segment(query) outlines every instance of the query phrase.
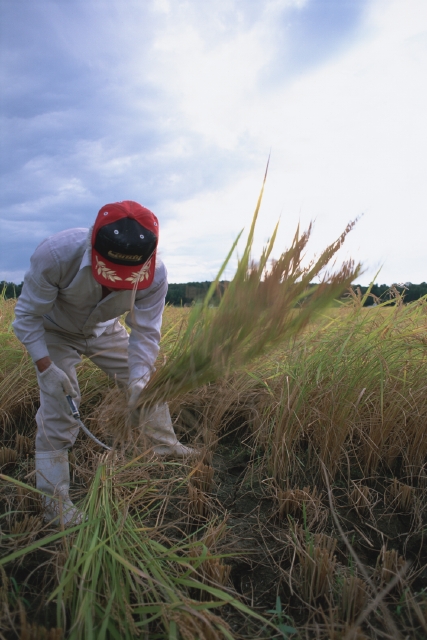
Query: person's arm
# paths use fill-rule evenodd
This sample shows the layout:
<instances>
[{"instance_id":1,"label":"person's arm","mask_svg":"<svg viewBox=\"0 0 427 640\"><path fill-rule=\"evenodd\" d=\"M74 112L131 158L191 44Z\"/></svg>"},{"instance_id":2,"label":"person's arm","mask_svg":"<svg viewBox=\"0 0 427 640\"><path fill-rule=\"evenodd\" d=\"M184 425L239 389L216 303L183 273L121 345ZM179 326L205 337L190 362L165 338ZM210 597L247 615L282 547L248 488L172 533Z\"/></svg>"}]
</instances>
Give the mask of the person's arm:
<instances>
[{"instance_id":1,"label":"person's arm","mask_svg":"<svg viewBox=\"0 0 427 640\"><path fill-rule=\"evenodd\" d=\"M138 292L133 309L128 314L125 320L130 329L128 360L129 366L129 381L138 380L148 380L154 369L154 364L158 355L160 342L162 318L167 290L167 278L165 266L161 262L158 267L154 281L149 290Z\"/></svg>"},{"instance_id":2,"label":"person's arm","mask_svg":"<svg viewBox=\"0 0 427 640\"><path fill-rule=\"evenodd\" d=\"M24 278L24 285L15 307L15 319L13 323L13 328L17 337L25 346L40 372L44 371L51 364L45 338L45 332L43 322L43 315L49 312L53 305L58 294L59 266L51 250L49 240L45 240L36 250L31 258L30 268Z\"/></svg>"},{"instance_id":3,"label":"person's arm","mask_svg":"<svg viewBox=\"0 0 427 640\"><path fill-rule=\"evenodd\" d=\"M47 369L52 363L52 361L49 356L46 356L36 361L35 364L39 372L40 373L41 373Z\"/></svg>"},{"instance_id":4,"label":"person's arm","mask_svg":"<svg viewBox=\"0 0 427 640\"><path fill-rule=\"evenodd\" d=\"M45 339L45 333L42 316L50 311L58 294L60 271L60 265L51 251L48 239L37 248L31 259L31 266L24 279L24 286L15 308L15 320L13 324L14 331L18 338L26 347L36 366L38 383L41 390L57 397L65 410L70 410L65 395L77 396L66 373L57 367L50 359Z\"/></svg>"}]
</instances>

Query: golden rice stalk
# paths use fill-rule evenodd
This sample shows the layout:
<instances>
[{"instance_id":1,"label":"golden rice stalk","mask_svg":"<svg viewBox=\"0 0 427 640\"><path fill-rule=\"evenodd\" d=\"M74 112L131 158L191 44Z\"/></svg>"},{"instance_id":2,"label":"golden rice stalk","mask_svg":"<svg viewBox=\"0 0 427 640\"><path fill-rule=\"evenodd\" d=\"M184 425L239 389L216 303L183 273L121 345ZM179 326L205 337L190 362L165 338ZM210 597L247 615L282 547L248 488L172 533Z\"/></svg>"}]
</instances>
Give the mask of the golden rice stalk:
<instances>
[{"instance_id":1,"label":"golden rice stalk","mask_svg":"<svg viewBox=\"0 0 427 640\"><path fill-rule=\"evenodd\" d=\"M192 470L190 473L190 483L200 491L203 492L208 493L211 491L212 487L214 471L214 467L204 464L203 462L199 462Z\"/></svg>"},{"instance_id":2,"label":"golden rice stalk","mask_svg":"<svg viewBox=\"0 0 427 640\"><path fill-rule=\"evenodd\" d=\"M41 516L24 514L23 519L15 520L10 529L10 533L16 537L11 539L16 547L23 547L29 545L34 539L43 526L43 520Z\"/></svg>"},{"instance_id":3,"label":"golden rice stalk","mask_svg":"<svg viewBox=\"0 0 427 640\"><path fill-rule=\"evenodd\" d=\"M339 606L339 611L341 619L349 624L351 624L359 615L367 604L368 596L366 586L363 580L356 576L350 576L345 578L341 587L341 596Z\"/></svg>"},{"instance_id":4,"label":"golden rice stalk","mask_svg":"<svg viewBox=\"0 0 427 640\"><path fill-rule=\"evenodd\" d=\"M354 488L349 497L350 504L360 517L366 517L369 513L372 503L372 492L370 488L365 485L361 485L357 484Z\"/></svg>"},{"instance_id":5,"label":"golden rice stalk","mask_svg":"<svg viewBox=\"0 0 427 640\"><path fill-rule=\"evenodd\" d=\"M402 511L407 512L411 511L414 504L414 496L415 492L414 488L408 485L401 483L400 487L399 498L399 506Z\"/></svg>"},{"instance_id":6,"label":"golden rice stalk","mask_svg":"<svg viewBox=\"0 0 427 640\"><path fill-rule=\"evenodd\" d=\"M107 393L102 403L97 406L92 415L91 420L87 425L94 435L104 442L113 432L119 441L130 440L132 435L138 438L138 434L132 434L130 424L126 416L127 399L125 393L117 387L112 387Z\"/></svg>"},{"instance_id":7,"label":"golden rice stalk","mask_svg":"<svg viewBox=\"0 0 427 640\"><path fill-rule=\"evenodd\" d=\"M272 475L276 478L285 478L288 474L288 468L291 457L291 453L289 447L289 443L295 442L300 432L300 422L294 418L298 413L298 408L301 404L301 398L302 396L300 386L289 380L289 375L286 378L286 384L279 389L279 400L274 412L274 429L272 435L267 440L265 444L268 444L271 439L272 459ZM271 405L271 398L267 398L268 405Z\"/></svg>"},{"instance_id":8,"label":"golden rice stalk","mask_svg":"<svg viewBox=\"0 0 427 640\"><path fill-rule=\"evenodd\" d=\"M188 485L189 505L189 510L192 515L205 518L209 516L210 512L210 506L208 498L205 493L196 486L190 482Z\"/></svg>"},{"instance_id":9,"label":"golden rice stalk","mask_svg":"<svg viewBox=\"0 0 427 640\"><path fill-rule=\"evenodd\" d=\"M34 366L29 355L25 351L24 347L21 345L6 352L6 356L11 359L3 363L4 368L0 376L0 424L5 430L18 417L21 422L25 423L29 417L33 418L34 412L34 406L38 398L38 386Z\"/></svg>"},{"instance_id":10,"label":"golden rice stalk","mask_svg":"<svg viewBox=\"0 0 427 640\"><path fill-rule=\"evenodd\" d=\"M205 640L224 640L227 638L232 638L229 625L221 618L217 616L207 609L203 609L203 616L198 615L196 616L192 610L184 611L181 609L172 609L168 614L170 620L174 621L179 631L179 637L185 640L193 640L199 638Z\"/></svg>"},{"instance_id":11,"label":"golden rice stalk","mask_svg":"<svg viewBox=\"0 0 427 640\"><path fill-rule=\"evenodd\" d=\"M202 537L200 541L210 550L215 549L217 544L225 537L227 529L227 525L228 515L217 525L215 519L211 520Z\"/></svg>"},{"instance_id":12,"label":"golden rice stalk","mask_svg":"<svg viewBox=\"0 0 427 640\"><path fill-rule=\"evenodd\" d=\"M405 559L401 556L399 556L398 551L394 549L387 550L386 546L385 544L382 548L377 560L375 572L375 576L381 585L386 585L394 578L405 565ZM403 578L401 577L398 581L397 586L400 591L403 587Z\"/></svg>"},{"instance_id":13,"label":"golden rice stalk","mask_svg":"<svg viewBox=\"0 0 427 640\"><path fill-rule=\"evenodd\" d=\"M415 490L413 487L400 482L396 477L387 489L385 493L385 501L387 505L392 507L396 510L406 513L410 512L413 508L415 500Z\"/></svg>"},{"instance_id":14,"label":"golden rice stalk","mask_svg":"<svg viewBox=\"0 0 427 640\"><path fill-rule=\"evenodd\" d=\"M225 564L220 560L216 558L208 558L199 566L199 571L201 575L202 581L205 584L210 584L214 583L223 586L227 584L231 570L231 566Z\"/></svg>"},{"instance_id":15,"label":"golden rice stalk","mask_svg":"<svg viewBox=\"0 0 427 640\"><path fill-rule=\"evenodd\" d=\"M360 627L355 627L346 625L342 631L337 638L344 640L368 640L368 636L362 631Z\"/></svg>"},{"instance_id":16,"label":"golden rice stalk","mask_svg":"<svg viewBox=\"0 0 427 640\"><path fill-rule=\"evenodd\" d=\"M276 497L278 504L278 514L280 519L287 518L288 515L299 520L306 519L306 524L310 527L314 522L318 520L320 512L322 506L320 497L317 494L317 489L315 486L312 491L309 486L302 489L284 490L279 488L276 493Z\"/></svg>"},{"instance_id":17,"label":"golden rice stalk","mask_svg":"<svg viewBox=\"0 0 427 640\"><path fill-rule=\"evenodd\" d=\"M209 552L205 555L206 551L199 545L193 549L192 549L190 554L194 557L200 557L202 554L206 557L198 567L197 570L203 584L212 584L224 586L228 581L231 569L231 566L224 564L220 558L212 556Z\"/></svg>"},{"instance_id":18,"label":"golden rice stalk","mask_svg":"<svg viewBox=\"0 0 427 640\"><path fill-rule=\"evenodd\" d=\"M48 631L44 626L40 626L34 623L32 624L24 623L26 624L21 626L20 640L63 640L63 630L59 628L52 628Z\"/></svg>"},{"instance_id":19,"label":"golden rice stalk","mask_svg":"<svg viewBox=\"0 0 427 640\"><path fill-rule=\"evenodd\" d=\"M190 556L203 559L197 567L197 574L199 579L203 584L211 586L225 586L228 582L231 570L231 566L224 564L221 558L213 556L206 547L203 546L198 543L190 549ZM213 599L211 594L207 592L201 594L203 600L209 600Z\"/></svg>"},{"instance_id":20,"label":"golden rice stalk","mask_svg":"<svg viewBox=\"0 0 427 640\"><path fill-rule=\"evenodd\" d=\"M20 640L63 640L63 630L60 628L52 628L48 630L43 626L33 623L28 623L26 611L21 600L18 599L18 603L20 619Z\"/></svg>"},{"instance_id":21,"label":"golden rice stalk","mask_svg":"<svg viewBox=\"0 0 427 640\"><path fill-rule=\"evenodd\" d=\"M304 600L312 605L316 605L319 598L327 596L332 590L337 562L334 553L337 544L337 540L323 533L312 535L306 532L302 527L296 526L294 531L295 535L295 540L297 544L296 549L299 560L299 590Z\"/></svg>"},{"instance_id":22,"label":"golden rice stalk","mask_svg":"<svg viewBox=\"0 0 427 640\"><path fill-rule=\"evenodd\" d=\"M26 533L33 533L39 530L42 526L42 519L38 516L30 516L25 514L23 519L19 521L15 521L11 528L11 534L16 535L22 535Z\"/></svg>"},{"instance_id":23,"label":"golden rice stalk","mask_svg":"<svg viewBox=\"0 0 427 640\"><path fill-rule=\"evenodd\" d=\"M15 441L15 447L19 456L33 455L34 451L34 440L20 433L16 432Z\"/></svg>"},{"instance_id":24,"label":"golden rice stalk","mask_svg":"<svg viewBox=\"0 0 427 640\"><path fill-rule=\"evenodd\" d=\"M332 555L335 551L337 543L337 539L323 533L318 533L313 536L314 540L314 544L320 548L327 551Z\"/></svg>"},{"instance_id":25,"label":"golden rice stalk","mask_svg":"<svg viewBox=\"0 0 427 640\"><path fill-rule=\"evenodd\" d=\"M9 579L3 567L0 567L0 606L2 610L6 608L8 604L9 600Z\"/></svg>"},{"instance_id":26,"label":"golden rice stalk","mask_svg":"<svg viewBox=\"0 0 427 640\"><path fill-rule=\"evenodd\" d=\"M37 513L41 511L41 496L35 493L20 486L16 486L16 501L18 510L22 512L35 512Z\"/></svg>"},{"instance_id":27,"label":"golden rice stalk","mask_svg":"<svg viewBox=\"0 0 427 640\"><path fill-rule=\"evenodd\" d=\"M335 556L331 555L328 550L315 546L300 556L299 574L300 580L300 589L302 597L311 605L315 605L318 599L328 595L331 590L336 567L336 560Z\"/></svg>"},{"instance_id":28,"label":"golden rice stalk","mask_svg":"<svg viewBox=\"0 0 427 640\"><path fill-rule=\"evenodd\" d=\"M1 468L9 464L14 464L17 460L18 456L18 452L14 449L7 447L2 447L0 450L0 468Z\"/></svg>"},{"instance_id":29,"label":"golden rice stalk","mask_svg":"<svg viewBox=\"0 0 427 640\"><path fill-rule=\"evenodd\" d=\"M210 512L210 507L209 500L206 494L211 490L214 472L213 468L199 461L190 473L188 486L189 502L189 511L195 516L207 517Z\"/></svg>"},{"instance_id":30,"label":"golden rice stalk","mask_svg":"<svg viewBox=\"0 0 427 640\"><path fill-rule=\"evenodd\" d=\"M206 448L202 450L200 459L204 464L208 466L212 466L213 457L213 453L212 450Z\"/></svg>"},{"instance_id":31,"label":"golden rice stalk","mask_svg":"<svg viewBox=\"0 0 427 640\"><path fill-rule=\"evenodd\" d=\"M427 635L427 601L425 598L420 604L417 600L416 596L408 589L404 591L405 602L409 610L413 610L417 618L419 623Z\"/></svg>"},{"instance_id":32,"label":"golden rice stalk","mask_svg":"<svg viewBox=\"0 0 427 640\"><path fill-rule=\"evenodd\" d=\"M254 215L247 242L234 277L225 290L218 308L211 308L210 303L223 273L236 247L237 239L222 266L203 303L195 306L190 313L187 325L180 335L165 364L159 367L142 393L140 400L141 406L175 398L191 390L224 378L283 341L294 337L303 330L311 319L345 291L360 271L360 266L349 260L334 274L326 270L355 223L350 223L338 239L324 250L319 256L304 266L305 253L311 230L311 226L301 236L298 227L290 247L277 260L269 262L277 231L276 227L257 264L252 260L251 253L256 223L263 193L263 185ZM314 286L313 281L318 278L321 283Z\"/></svg>"}]
</instances>

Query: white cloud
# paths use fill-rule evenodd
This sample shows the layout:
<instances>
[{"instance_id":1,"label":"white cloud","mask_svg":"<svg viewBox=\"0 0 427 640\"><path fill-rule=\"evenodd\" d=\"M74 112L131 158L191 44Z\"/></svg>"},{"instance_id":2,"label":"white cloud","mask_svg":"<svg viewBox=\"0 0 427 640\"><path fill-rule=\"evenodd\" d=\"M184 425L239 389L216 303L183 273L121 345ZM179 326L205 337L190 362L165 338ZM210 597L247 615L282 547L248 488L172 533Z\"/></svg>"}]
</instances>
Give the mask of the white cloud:
<instances>
[{"instance_id":1,"label":"white cloud","mask_svg":"<svg viewBox=\"0 0 427 640\"><path fill-rule=\"evenodd\" d=\"M167 224L166 238L173 234L175 246L180 234L194 236L193 250L197 252L197 237L218 237L224 256L227 248L226 240L250 220L268 151L272 146L272 160L260 225L265 238L283 210L279 244L289 240L299 218L304 222L317 217L314 248L318 250L338 235L350 218L366 213L347 243L349 248L367 267L366 280L373 276L380 263L385 262L382 276L385 281L425 279L425 264L420 263L420 247L426 233L425 206L427 191L424 171L427 142L427 93L425 89L427 5L413 0L404 3L380 1L371 5L359 38L349 50L289 83L264 91L260 90L260 71L275 55L270 45L264 46L266 32L275 28L266 17L247 31L207 49L194 26L189 26L183 43L168 33L169 51L175 51L169 77L165 70L158 76L169 83L163 88L180 108L188 126L210 140L233 151L243 147L241 139L250 138L248 146L257 159L258 168L217 191L199 193L185 202L171 204L173 221ZM222 231L212 236L213 227Z\"/></svg>"},{"instance_id":2,"label":"white cloud","mask_svg":"<svg viewBox=\"0 0 427 640\"><path fill-rule=\"evenodd\" d=\"M155 0L146 3L111 0L107 3L51 2L31 5L31 15L39 18L25 25L22 39L10 36L14 55L22 47L22 62L9 68L6 85L13 89L7 125L9 154L3 191L9 198L2 211L9 220L35 212L44 219L31 220L27 228L52 234L60 225L83 226L105 201L133 198L153 208L162 220L161 244L172 282L212 278L240 229L248 226L255 206L270 148L272 157L255 249L258 253L281 215L278 250L288 243L300 218L303 226L316 217L313 247L317 251L339 234L349 219L365 213L348 243L348 251L366 263L369 276L384 261L383 281L426 280L424 251L426 190L424 172L427 143L425 72L427 59L427 3L420 0L367 0L364 15L351 39L333 54L321 51L315 64L301 71L290 69L287 57L292 45L292 27L286 17L299 6L301 21L313 0L302 2L287 0L219 0L212 5L191 0ZM22 94L22 114L16 117L14 100ZM19 259L28 261L30 251Z\"/></svg>"},{"instance_id":3,"label":"white cloud","mask_svg":"<svg viewBox=\"0 0 427 640\"><path fill-rule=\"evenodd\" d=\"M263 8L257 20L246 25L242 24L237 6L231 4L234 9L234 29L229 29L221 18L225 6L230 7L229 2L216 3L215 11L197 12L191 4L186 5L186 11L169 9L167 22L157 33L152 50L153 68L147 70L148 77L154 85L159 85L171 101L181 118L184 126L192 131L203 135L208 142L229 150L238 145L240 138L251 134L255 124L251 117L251 105L260 103L260 87L263 69L272 61L275 54L275 42L284 10L301 2L286 2L270 1L262 4Z\"/></svg>"}]
</instances>

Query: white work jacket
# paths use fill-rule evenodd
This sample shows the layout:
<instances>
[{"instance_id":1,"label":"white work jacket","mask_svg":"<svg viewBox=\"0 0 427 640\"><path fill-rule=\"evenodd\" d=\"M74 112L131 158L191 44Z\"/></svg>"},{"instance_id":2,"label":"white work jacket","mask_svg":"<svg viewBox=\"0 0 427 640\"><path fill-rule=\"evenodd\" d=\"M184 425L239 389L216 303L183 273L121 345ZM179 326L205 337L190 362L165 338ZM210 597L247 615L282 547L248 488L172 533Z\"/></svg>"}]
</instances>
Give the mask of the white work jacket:
<instances>
[{"instance_id":1,"label":"white work jacket","mask_svg":"<svg viewBox=\"0 0 427 640\"><path fill-rule=\"evenodd\" d=\"M125 321L131 330L129 340L129 363L130 379L140 378L151 373L159 350L161 323L167 289L167 275L165 266L157 256L154 279L150 287L134 292L130 290L116 290L102 300L102 287L92 275L91 258L91 248L88 229L77 228L64 231L47 238L39 245L31 258L31 266L24 278L24 286L15 308L14 332L27 349L34 362L49 355L44 335L46 330L57 331L92 338L98 337L123 314L127 313Z\"/></svg>"}]
</instances>

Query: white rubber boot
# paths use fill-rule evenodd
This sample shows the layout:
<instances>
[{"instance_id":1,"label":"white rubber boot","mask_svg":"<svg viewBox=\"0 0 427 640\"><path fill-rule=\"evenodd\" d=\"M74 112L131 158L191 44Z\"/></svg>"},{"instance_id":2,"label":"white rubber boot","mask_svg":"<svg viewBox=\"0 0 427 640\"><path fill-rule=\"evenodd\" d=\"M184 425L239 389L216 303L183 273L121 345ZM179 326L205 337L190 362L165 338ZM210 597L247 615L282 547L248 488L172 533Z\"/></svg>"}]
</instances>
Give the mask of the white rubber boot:
<instances>
[{"instance_id":1,"label":"white rubber boot","mask_svg":"<svg viewBox=\"0 0 427 640\"><path fill-rule=\"evenodd\" d=\"M153 452L160 456L168 456L177 458L186 457L197 455L198 451L179 442L175 433L167 403L162 403L150 409L142 409L140 416L140 424L142 433L152 445Z\"/></svg>"},{"instance_id":2,"label":"white rubber boot","mask_svg":"<svg viewBox=\"0 0 427 640\"><path fill-rule=\"evenodd\" d=\"M52 498L44 497L42 499L44 510L44 521L59 525L61 523L65 527L76 525L81 523L83 518L82 512L76 508L69 498L69 491L70 479L68 457L68 448L59 450L35 453L36 485L38 489Z\"/></svg>"}]
</instances>

